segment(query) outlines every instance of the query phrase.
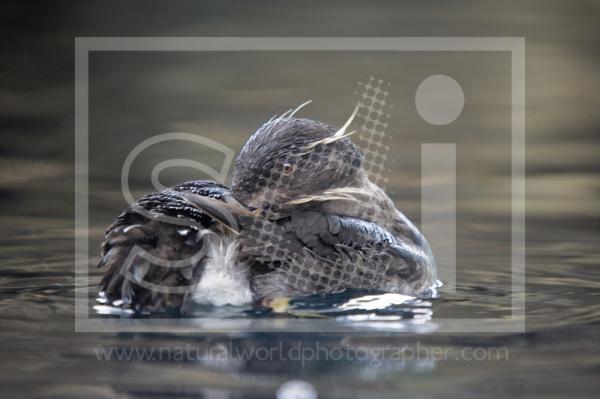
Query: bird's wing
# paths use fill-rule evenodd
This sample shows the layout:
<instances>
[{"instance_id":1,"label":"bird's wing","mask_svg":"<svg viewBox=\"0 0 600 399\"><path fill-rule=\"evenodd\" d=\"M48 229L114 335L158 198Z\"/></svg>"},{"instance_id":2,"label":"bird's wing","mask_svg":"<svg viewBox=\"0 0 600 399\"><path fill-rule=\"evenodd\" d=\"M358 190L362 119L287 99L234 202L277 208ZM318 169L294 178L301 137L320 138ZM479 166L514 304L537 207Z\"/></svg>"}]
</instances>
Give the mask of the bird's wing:
<instances>
[{"instance_id":1,"label":"bird's wing","mask_svg":"<svg viewBox=\"0 0 600 399\"><path fill-rule=\"evenodd\" d=\"M105 240L102 246L102 256L98 266L106 268L106 272L100 284L101 298L113 305L149 310L164 310L172 307L179 308L197 283L202 273L207 254L208 241L221 238L231 233L195 204L190 203L186 196L208 197L218 201L225 201L230 194L227 187L208 181L190 181L161 192L145 196L125 210L106 231Z\"/></svg>"},{"instance_id":2,"label":"bird's wing","mask_svg":"<svg viewBox=\"0 0 600 399\"><path fill-rule=\"evenodd\" d=\"M397 241L391 233L381 226L375 223L356 218L325 213L317 211L298 211L284 218L274 221L250 219L241 221L241 242L245 247L245 251L256 256L267 255L275 250L283 250L287 253L308 249L316 255L322 257L335 259L338 255L340 248L362 249L366 248L387 249L396 245Z\"/></svg>"},{"instance_id":3,"label":"bird's wing","mask_svg":"<svg viewBox=\"0 0 600 399\"><path fill-rule=\"evenodd\" d=\"M416 250L411 242L406 242L399 237L394 236L391 232L377 223L353 217L309 211L292 215L287 230L295 232L295 236L317 255L323 257L337 257L340 249L346 252L353 250L386 253L398 264L406 266L405 273L410 274L416 265L427 261L423 252Z\"/></svg>"},{"instance_id":4,"label":"bird's wing","mask_svg":"<svg viewBox=\"0 0 600 399\"><path fill-rule=\"evenodd\" d=\"M241 228L242 251L258 259L273 265L269 271L254 275L253 285L258 297L297 294L310 294L340 291L349 288L372 290L385 286L385 279L392 274L396 277L409 279L416 265L423 261L422 255L408 244L404 243L378 224L357 218L313 211L303 211L294 213L289 217L276 221L273 226L266 228L265 223L259 223L260 232L256 232L256 223Z\"/></svg>"}]
</instances>

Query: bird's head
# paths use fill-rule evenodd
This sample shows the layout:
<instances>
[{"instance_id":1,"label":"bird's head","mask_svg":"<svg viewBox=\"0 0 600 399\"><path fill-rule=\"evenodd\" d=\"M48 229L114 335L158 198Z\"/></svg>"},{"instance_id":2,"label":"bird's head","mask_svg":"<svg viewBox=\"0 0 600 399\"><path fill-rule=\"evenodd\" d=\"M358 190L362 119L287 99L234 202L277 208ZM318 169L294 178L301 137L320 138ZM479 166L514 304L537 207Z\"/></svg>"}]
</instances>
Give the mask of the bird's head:
<instances>
[{"instance_id":1,"label":"bird's head","mask_svg":"<svg viewBox=\"0 0 600 399\"><path fill-rule=\"evenodd\" d=\"M283 115L264 124L252 135L243 148L236 162L232 182L232 192L237 199L252 208L263 209L282 210L289 207L340 198L353 189L359 186L363 178L362 157L358 149L349 139L347 129L355 115L356 111L341 129L335 129L324 123L306 119Z\"/></svg>"}]
</instances>

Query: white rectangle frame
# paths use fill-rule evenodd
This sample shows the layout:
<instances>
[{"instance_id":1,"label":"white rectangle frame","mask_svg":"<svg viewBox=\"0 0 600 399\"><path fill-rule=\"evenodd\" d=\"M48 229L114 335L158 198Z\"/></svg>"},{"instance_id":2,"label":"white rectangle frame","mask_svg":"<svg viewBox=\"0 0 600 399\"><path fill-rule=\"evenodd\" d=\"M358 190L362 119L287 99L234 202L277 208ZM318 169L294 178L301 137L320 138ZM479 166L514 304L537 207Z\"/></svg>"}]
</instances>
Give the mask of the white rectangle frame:
<instances>
[{"instance_id":1,"label":"white rectangle frame","mask_svg":"<svg viewBox=\"0 0 600 399\"><path fill-rule=\"evenodd\" d=\"M399 325L398 332L489 333L525 332L525 98L525 39L521 37L387 37L383 38L339 37L79 37L75 40L75 301L75 332L196 332L226 333L237 332L369 332L367 325L362 323L345 323L332 319L317 320L273 319L243 319L233 320L211 319L111 319L90 317L89 278L89 204L88 200L89 186L89 52L94 51L416 51L510 51L511 59L511 230L511 317L504 319L435 319L426 323L407 320Z\"/></svg>"}]
</instances>

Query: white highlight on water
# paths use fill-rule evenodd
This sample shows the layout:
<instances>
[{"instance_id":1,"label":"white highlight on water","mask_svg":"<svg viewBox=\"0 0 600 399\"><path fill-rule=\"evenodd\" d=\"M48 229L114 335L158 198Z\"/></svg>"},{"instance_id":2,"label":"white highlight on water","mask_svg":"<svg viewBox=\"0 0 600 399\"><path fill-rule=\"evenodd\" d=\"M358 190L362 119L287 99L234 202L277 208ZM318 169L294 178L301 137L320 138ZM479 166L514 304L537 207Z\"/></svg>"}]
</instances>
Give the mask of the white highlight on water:
<instances>
[{"instance_id":1,"label":"white highlight on water","mask_svg":"<svg viewBox=\"0 0 600 399\"><path fill-rule=\"evenodd\" d=\"M318 395L317 391L313 385L305 381L299 380L292 380L286 382L280 386L276 393L276 399L317 399Z\"/></svg>"}]
</instances>

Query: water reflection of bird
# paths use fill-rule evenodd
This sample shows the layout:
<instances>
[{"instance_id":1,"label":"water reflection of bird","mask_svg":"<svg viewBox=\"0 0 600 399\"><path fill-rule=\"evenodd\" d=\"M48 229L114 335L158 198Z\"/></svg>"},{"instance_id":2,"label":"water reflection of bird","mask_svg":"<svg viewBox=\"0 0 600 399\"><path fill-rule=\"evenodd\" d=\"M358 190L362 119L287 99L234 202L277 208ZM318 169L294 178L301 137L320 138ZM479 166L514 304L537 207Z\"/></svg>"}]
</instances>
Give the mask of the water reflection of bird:
<instances>
[{"instance_id":1,"label":"water reflection of bird","mask_svg":"<svg viewBox=\"0 0 600 399\"><path fill-rule=\"evenodd\" d=\"M100 299L114 305L149 310L181 307L189 300L200 303L237 305L268 297L294 297L343 291L350 288L416 295L426 293L435 285L436 277L434 261L427 242L415 226L398 210L383 190L370 181L362 165L363 157L346 132L350 120L338 131L323 123L284 115L266 123L248 140L236 161L231 189L211 181L192 181L143 197L123 212L107 230L99 266L108 267L100 285Z\"/></svg>"}]
</instances>

